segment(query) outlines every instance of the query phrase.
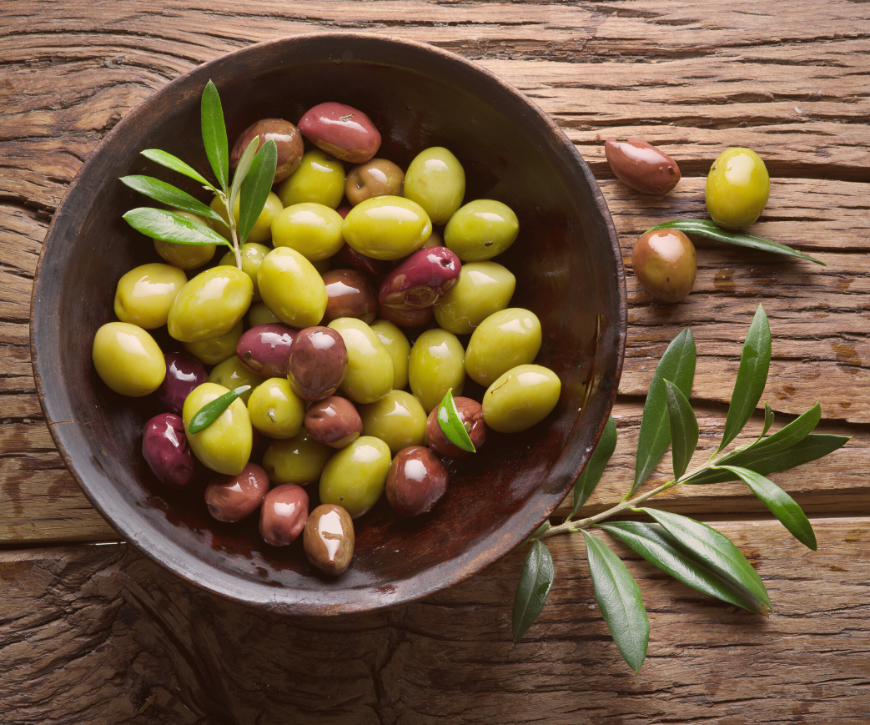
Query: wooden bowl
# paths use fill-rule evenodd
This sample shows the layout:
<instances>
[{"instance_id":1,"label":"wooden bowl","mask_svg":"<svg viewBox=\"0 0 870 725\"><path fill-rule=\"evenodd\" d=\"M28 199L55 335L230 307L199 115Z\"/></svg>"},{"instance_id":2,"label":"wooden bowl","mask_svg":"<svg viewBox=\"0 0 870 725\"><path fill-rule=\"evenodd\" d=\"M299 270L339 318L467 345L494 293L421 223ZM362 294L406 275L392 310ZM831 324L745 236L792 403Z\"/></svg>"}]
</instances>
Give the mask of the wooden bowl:
<instances>
[{"instance_id":1,"label":"wooden bowl","mask_svg":"<svg viewBox=\"0 0 870 725\"><path fill-rule=\"evenodd\" d=\"M31 328L34 370L40 400L60 455L90 500L124 538L161 564L198 586L240 602L286 613L316 615L373 610L417 599L478 572L517 546L559 504L587 460L611 410L622 366L626 326L624 277L617 237L602 194L579 153L552 121L523 95L479 66L435 47L366 35L338 33L301 36L252 46L207 63L170 83L122 119L80 171L55 216L43 247L33 293ZM167 149L211 177L200 135L200 96L209 78L215 82L222 97L230 140L260 117L282 117L295 122L314 104L334 99L362 109L372 118L384 138L379 154L405 167L418 152L430 146L447 145L463 163L468 181L466 200L494 197L516 211L522 227L518 241L500 259L518 278L512 306L531 308L542 321L544 342L538 361L554 370L562 380L561 401L547 420L521 435L490 434L481 452L452 463L449 492L430 515L411 520L398 520L384 500L356 524L356 549L350 569L338 579L326 578L306 562L300 540L289 547L273 548L261 542L256 515L234 526L213 520L204 506L202 481L176 491L155 480L140 453L144 422L160 411L154 398L136 399L116 395L99 380L90 357L96 329L112 320L116 280L136 265L159 260L150 240L133 231L121 218L126 210L150 203L117 181L120 176L145 173L178 184L205 200L202 189L139 155L145 148ZM166 335L157 334L164 353L181 348ZM465 392L480 400L483 390L470 384ZM308 486L314 507L318 487Z\"/></svg>"}]
</instances>

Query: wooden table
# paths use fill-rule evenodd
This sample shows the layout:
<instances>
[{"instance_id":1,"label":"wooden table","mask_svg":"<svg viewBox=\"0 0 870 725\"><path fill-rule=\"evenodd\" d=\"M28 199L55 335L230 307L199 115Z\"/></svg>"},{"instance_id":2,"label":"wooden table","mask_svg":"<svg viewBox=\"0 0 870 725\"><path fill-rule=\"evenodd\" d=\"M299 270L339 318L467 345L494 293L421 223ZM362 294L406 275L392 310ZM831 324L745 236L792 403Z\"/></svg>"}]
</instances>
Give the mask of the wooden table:
<instances>
[{"instance_id":1,"label":"wooden table","mask_svg":"<svg viewBox=\"0 0 870 725\"><path fill-rule=\"evenodd\" d=\"M311 2L178 0L129 2L21 0L0 5L0 531L0 721L14 723L528 723L867 723L870 719L870 481L868 477L870 438L870 235L870 4L843 0L608 1L600 3ZM262 615L194 589L126 546L91 507L63 466L41 417L30 365L28 322L32 279L45 230L74 175L110 128L156 89L200 63L257 41L329 29L352 29L429 42L476 60L529 95L562 126L599 178L621 238L626 263L636 236L656 222L704 213L704 177L713 159L727 146L750 146L764 158L772 177L771 200L755 230L824 259L828 268L702 243L695 291L679 306L652 303L629 272L629 345L616 413L621 438L612 467L589 506L595 512L620 499L629 480L643 399L657 359L681 326L692 326L700 352L693 397L707 449L720 433L744 334L759 300L770 316L774 358L765 395L781 421L821 400L824 432L852 435L851 443L827 459L773 477L809 511L819 539L818 554L800 547L739 484L674 490L660 505L712 522L741 546L767 583L777 611L769 620L717 603L671 580L617 545L643 591L652 627L648 662L637 676L623 663L597 610L578 537L550 539L558 578L542 617L518 645L510 637L510 606L524 551L518 551L471 580L411 605L372 615L313 621ZM603 139L626 134L658 144L680 162L684 180L665 198L641 197L615 181L604 160Z\"/></svg>"}]
</instances>

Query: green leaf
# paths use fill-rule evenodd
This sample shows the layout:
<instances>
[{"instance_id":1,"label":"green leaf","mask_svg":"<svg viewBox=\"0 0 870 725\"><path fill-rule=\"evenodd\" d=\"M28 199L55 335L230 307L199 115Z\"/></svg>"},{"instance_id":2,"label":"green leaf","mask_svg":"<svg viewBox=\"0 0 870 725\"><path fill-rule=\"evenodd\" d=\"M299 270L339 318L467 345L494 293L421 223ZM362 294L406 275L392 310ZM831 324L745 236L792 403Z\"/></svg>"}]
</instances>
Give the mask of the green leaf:
<instances>
[{"instance_id":1,"label":"green leaf","mask_svg":"<svg viewBox=\"0 0 870 725\"><path fill-rule=\"evenodd\" d=\"M775 415L769 403L765 402L765 415L763 428L755 443L757 443L766 435L774 422Z\"/></svg>"},{"instance_id":2,"label":"green leaf","mask_svg":"<svg viewBox=\"0 0 870 725\"><path fill-rule=\"evenodd\" d=\"M610 415L596 447L581 474L575 481L573 507L568 519L572 518L587 501L599 483L607 464L615 449L617 441L617 428L613 416Z\"/></svg>"},{"instance_id":3,"label":"green leaf","mask_svg":"<svg viewBox=\"0 0 870 725\"><path fill-rule=\"evenodd\" d=\"M663 526L666 531L683 546L723 576L733 585L739 587L742 592L758 602L760 614L769 614L761 605L772 611L772 605L762 580L737 547L725 536L711 527L687 517L672 513L653 509L643 508L642 510Z\"/></svg>"},{"instance_id":4,"label":"green leaf","mask_svg":"<svg viewBox=\"0 0 870 725\"><path fill-rule=\"evenodd\" d=\"M214 186L190 166L175 156L159 149L146 149L140 153L150 160L161 165L191 178L212 189L216 190Z\"/></svg>"},{"instance_id":5,"label":"green leaf","mask_svg":"<svg viewBox=\"0 0 870 725\"><path fill-rule=\"evenodd\" d=\"M222 395L201 407L193 417L188 428L188 433L193 434L198 433L208 427L219 418L234 401L246 392L251 389L251 385L243 385Z\"/></svg>"},{"instance_id":6,"label":"green leaf","mask_svg":"<svg viewBox=\"0 0 870 725\"><path fill-rule=\"evenodd\" d=\"M439 426L449 441L461 449L468 452L477 452L465 427L458 414L452 394L452 387L446 393L440 405L436 416Z\"/></svg>"},{"instance_id":7,"label":"green leaf","mask_svg":"<svg viewBox=\"0 0 870 725\"><path fill-rule=\"evenodd\" d=\"M202 93L201 108L201 125L203 141L208 159L216 178L224 192L228 191L229 164L229 153L227 135L220 98L214 83L210 79Z\"/></svg>"},{"instance_id":8,"label":"green leaf","mask_svg":"<svg viewBox=\"0 0 870 725\"><path fill-rule=\"evenodd\" d=\"M254 157L249 170L241 186L239 227L240 243L244 243L258 218L265 204L272 186L277 165L277 148L275 142L270 138L260 149Z\"/></svg>"},{"instance_id":9,"label":"green leaf","mask_svg":"<svg viewBox=\"0 0 870 725\"><path fill-rule=\"evenodd\" d=\"M771 253L785 255L810 261L823 266L828 265L806 254L799 252L788 246L757 235L727 231L721 228L710 220L690 219L688 220L676 220L657 225L647 231L652 231L664 229L676 229L688 234L702 237L723 243L745 247Z\"/></svg>"},{"instance_id":10,"label":"green leaf","mask_svg":"<svg viewBox=\"0 0 870 725\"><path fill-rule=\"evenodd\" d=\"M242 183L247 175L253 159L256 154L259 143L259 136L255 136L251 141L243 153L235 170L228 198L228 209L234 209L235 201Z\"/></svg>"},{"instance_id":11,"label":"green leaf","mask_svg":"<svg viewBox=\"0 0 870 725\"><path fill-rule=\"evenodd\" d=\"M133 228L149 237L168 242L193 245L219 244L231 247L228 241L223 237L207 227L184 217L176 213L152 208L137 208L127 212L123 217Z\"/></svg>"},{"instance_id":12,"label":"green leaf","mask_svg":"<svg viewBox=\"0 0 870 725\"><path fill-rule=\"evenodd\" d=\"M621 521L599 524L599 527L620 540L649 562L690 587L726 602L753 612L761 613L764 606L754 598L747 596L714 569L683 547L659 525L640 522Z\"/></svg>"},{"instance_id":13,"label":"green leaf","mask_svg":"<svg viewBox=\"0 0 870 725\"><path fill-rule=\"evenodd\" d=\"M784 526L796 539L813 551L817 551L817 541L810 522L798 504L784 491L771 481L758 473L744 468L729 466L723 466L740 478L769 509Z\"/></svg>"},{"instance_id":14,"label":"green leaf","mask_svg":"<svg viewBox=\"0 0 870 725\"><path fill-rule=\"evenodd\" d=\"M694 377L696 358L695 344L691 331L685 327L670 344L659 362L650 385L645 404L638 438L635 477L634 482L626 498L635 492L647 478L664 455L671 440L666 395L665 379L672 381L686 397L690 394Z\"/></svg>"},{"instance_id":15,"label":"green leaf","mask_svg":"<svg viewBox=\"0 0 870 725\"><path fill-rule=\"evenodd\" d=\"M649 623L639 587L621 560L601 541L586 531L582 530L586 544L589 567L597 602L615 642L626 663L636 672L640 670L647 653L649 634Z\"/></svg>"},{"instance_id":16,"label":"green leaf","mask_svg":"<svg viewBox=\"0 0 870 725\"><path fill-rule=\"evenodd\" d=\"M817 404L793 421L767 438L753 444L749 450L760 452L771 452L788 448L800 442L815 429L821 419L820 403Z\"/></svg>"},{"instance_id":17,"label":"green leaf","mask_svg":"<svg viewBox=\"0 0 870 725\"><path fill-rule=\"evenodd\" d=\"M551 527L549 520L545 520L530 536L524 543L531 543Z\"/></svg>"},{"instance_id":18,"label":"green leaf","mask_svg":"<svg viewBox=\"0 0 870 725\"><path fill-rule=\"evenodd\" d=\"M125 185L157 201L177 209L199 215L223 223L224 219L206 205L187 193L167 183L155 178L146 176L133 175L119 178Z\"/></svg>"},{"instance_id":19,"label":"green leaf","mask_svg":"<svg viewBox=\"0 0 870 725\"><path fill-rule=\"evenodd\" d=\"M767 317L761 304L759 305L744 343L736 381L728 411L722 440L717 450L721 451L739 434L754 411L763 392L767 378L771 355L771 337Z\"/></svg>"},{"instance_id":20,"label":"green leaf","mask_svg":"<svg viewBox=\"0 0 870 725\"><path fill-rule=\"evenodd\" d=\"M512 616L512 633L514 642L518 641L526 632L534 622L542 610L554 580L554 569L551 555L547 547L540 540L535 540L524 562L513 605Z\"/></svg>"},{"instance_id":21,"label":"green leaf","mask_svg":"<svg viewBox=\"0 0 870 725\"><path fill-rule=\"evenodd\" d=\"M668 416L672 442L672 455L674 476L677 481L685 472L697 446L699 432L699 428L696 417L688 401L681 391L670 380L665 380L667 399Z\"/></svg>"}]
</instances>

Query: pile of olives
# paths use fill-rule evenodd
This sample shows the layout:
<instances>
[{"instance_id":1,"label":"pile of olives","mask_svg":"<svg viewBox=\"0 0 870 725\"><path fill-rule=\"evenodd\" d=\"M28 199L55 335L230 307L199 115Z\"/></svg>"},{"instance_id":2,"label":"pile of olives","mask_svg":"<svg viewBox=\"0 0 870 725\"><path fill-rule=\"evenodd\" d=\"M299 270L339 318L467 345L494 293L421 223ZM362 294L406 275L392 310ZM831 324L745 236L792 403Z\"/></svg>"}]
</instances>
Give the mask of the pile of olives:
<instances>
[{"instance_id":1,"label":"pile of olives","mask_svg":"<svg viewBox=\"0 0 870 725\"><path fill-rule=\"evenodd\" d=\"M493 260L516 241L520 225L512 209L497 200L479 199L465 203L466 174L459 160L446 147L427 148L406 169L377 156L382 137L364 112L339 103L323 103L309 110L297 125L281 119L261 119L238 136L230 159L233 167L253 138L275 141L279 153L274 188L241 251L242 269L231 252L207 269L216 247L153 241L162 261L131 269L118 281L114 307L118 321L102 325L93 342L93 361L100 378L115 392L129 396L155 395L164 412L146 422L142 446L143 456L160 482L177 486L190 484L200 463L217 475L205 488L205 505L215 519L233 523L259 511L261 536L270 546L287 546L300 536L310 563L327 573L338 576L349 566L354 546L354 520L366 515L384 494L398 516L416 516L431 510L446 492L449 474L441 458L467 455L443 433L436 416L447 390L454 391L457 414L476 449L484 445L488 429L517 433L539 423L556 407L562 389L558 376L534 362L542 343L541 321L530 310L509 307L517 280L507 268ZM245 384L251 387L203 430L190 433L191 420L204 405ZM179 346L164 354L149 331L164 327ZM467 376L487 389L481 403L461 395ZM230 238L230 228L192 214L184 215ZM308 484L318 484L319 505L309 513ZM211 207L229 223L228 211L217 195ZM251 460L262 443L267 446L259 464Z\"/></svg>"}]
</instances>

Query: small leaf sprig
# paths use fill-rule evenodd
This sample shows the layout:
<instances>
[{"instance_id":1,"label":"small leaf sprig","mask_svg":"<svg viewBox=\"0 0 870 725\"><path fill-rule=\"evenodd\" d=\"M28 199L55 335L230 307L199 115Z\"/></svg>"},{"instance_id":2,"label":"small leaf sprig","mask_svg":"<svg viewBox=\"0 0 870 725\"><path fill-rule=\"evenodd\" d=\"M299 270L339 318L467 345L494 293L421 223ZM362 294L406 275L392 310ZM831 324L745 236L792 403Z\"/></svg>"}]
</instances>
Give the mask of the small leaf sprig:
<instances>
[{"instance_id":1,"label":"small leaf sprig","mask_svg":"<svg viewBox=\"0 0 870 725\"><path fill-rule=\"evenodd\" d=\"M188 428L188 433L195 434L200 432L208 427L218 419L235 400L251 389L251 385L244 385L236 388L221 395L210 402L202 406L193 417Z\"/></svg>"},{"instance_id":2,"label":"small leaf sprig","mask_svg":"<svg viewBox=\"0 0 870 725\"><path fill-rule=\"evenodd\" d=\"M459 416L452 393L452 388L447 390L438 408L436 418L440 428L449 441L462 450L468 452L475 453L476 449L471 440L468 429Z\"/></svg>"},{"instance_id":3,"label":"small leaf sprig","mask_svg":"<svg viewBox=\"0 0 870 725\"><path fill-rule=\"evenodd\" d=\"M532 547L523 564L513 606L512 627L514 642L521 638L541 613L555 576L552 558L543 540L559 534L581 533L586 546L588 565L597 603L621 654L632 670L640 670L647 652L650 626L639 587L623 563L591 529L600 529L629 547L645 560L690 587L738 607L767 616L774 609L761 577L729 538L705 524L682 515L640 506L647 500L677 485L704 485L741 480L800 543L815 551L818 545L810 521L793 498L765 476L827 456L847 443L848 437L812 433L822 418L819 403L772 435L767 435L775 418L766 402L763 429L755 441L726 452L758 406L767 379L772 347L768 319L760 304L745 340L721 442L709 460L694 470L688 470L699 439L699 424L688 400L694 377L696 350L690 329L683 329L668 347L656 369L643 410L636 457L635 477L623 502L600 514L580 519L574 519L596 487L615 448L618 430L611 415L586 467L575 482L573 509L563 524L553 526L547 520L530 536ZM671 446L673 479L631 499ZM654 522L606 521L625 511L647 514Z\"/></svg>"}]
</instances>

